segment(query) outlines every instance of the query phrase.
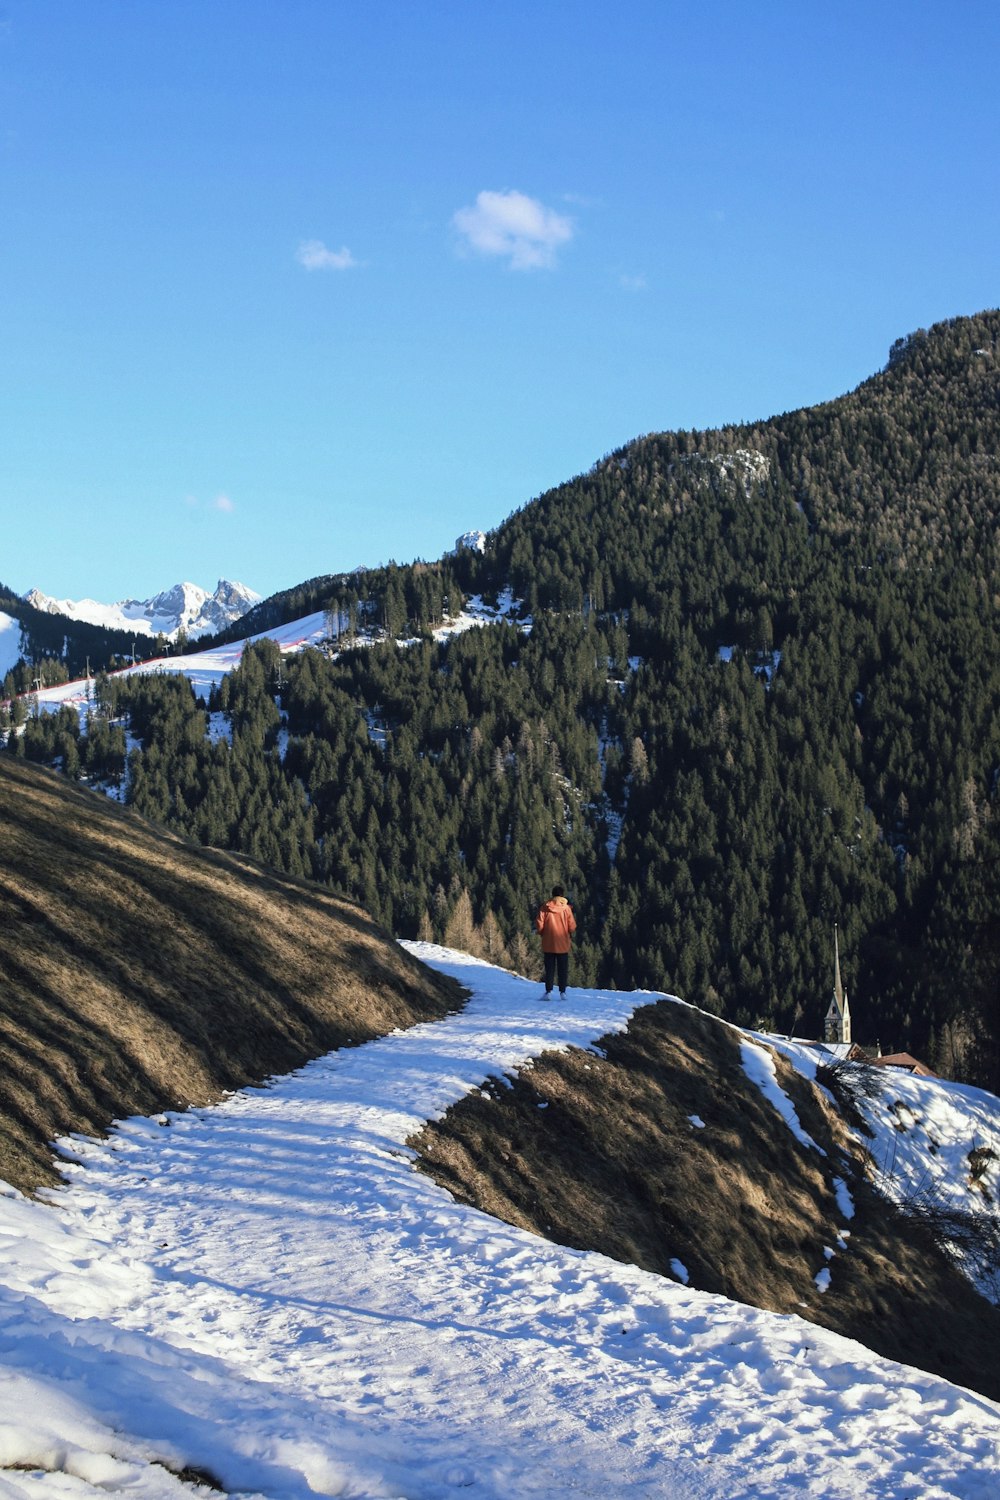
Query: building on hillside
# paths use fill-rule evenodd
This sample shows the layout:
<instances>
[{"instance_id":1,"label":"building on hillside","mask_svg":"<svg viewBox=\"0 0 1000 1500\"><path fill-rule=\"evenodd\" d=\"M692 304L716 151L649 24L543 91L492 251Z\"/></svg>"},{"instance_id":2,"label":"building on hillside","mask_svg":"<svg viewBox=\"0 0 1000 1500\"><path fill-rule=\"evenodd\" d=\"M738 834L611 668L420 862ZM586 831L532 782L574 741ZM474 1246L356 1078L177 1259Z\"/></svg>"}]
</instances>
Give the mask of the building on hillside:
<instances>
[{"instance_id":1,"label":"building on hillside","mask_svg":"<svg viewBox=\"0 0 1000 1500\"><path fill-rule=\"evenodd\" d=\"M835 944L834 985L829 1007L825 1019L824 1039L828 1043L850 1044L852 1039L851 1034L851 1019L848 995L842 984L839 957L838 929L835 924L834 935Z\"/></svg>"},{"instance_id":2,"label":"building on hillside","mask_svg":"<svg viewBox=\"0 0 1000 1500\"><path fill-rule=\"evenodd\" d=\"M882 1054L869 1060L875 1065L886 1068L891 1068L905 1071L915 1076L930 1078L935 1078L939 1076L924 1063L907 1052L899 1052L890 1054Z\"/></svg>"}]
</instances>

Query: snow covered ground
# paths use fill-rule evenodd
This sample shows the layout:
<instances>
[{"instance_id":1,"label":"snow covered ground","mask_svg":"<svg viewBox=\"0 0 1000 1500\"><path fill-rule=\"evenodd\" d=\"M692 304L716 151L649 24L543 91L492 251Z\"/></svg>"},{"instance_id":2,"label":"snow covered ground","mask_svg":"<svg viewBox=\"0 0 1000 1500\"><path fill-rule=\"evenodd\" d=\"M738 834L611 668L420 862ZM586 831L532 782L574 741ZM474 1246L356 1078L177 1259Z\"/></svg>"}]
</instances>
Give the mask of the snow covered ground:
<instances>
[{"instance_id":1,"label":"snow covered ground","mask_svg":"<svg viewBox=\"0 0 1000 1500\"><path fill-rule=\"evenodd\" d=\"M21 657L20 639L21 629L20 621L0 611L0 680L17 664Z\"/></svg>"},{"instance_id":2,"label":"snow covered ground","mask_svg":"<svg viewBox=\"0 0 1000 1500\"><path fill-rule=\"evenodd\" d=\"M511 1072L548 1047L583 1046L624 1025L648 995L571 989L567 1002L540 1003L538 986L447 950L409 945L473 991L463 1013L324 1058L264 1088L242 1091L213 1108L122 1122L107 1140L68 1142L70 1180L46 1205L0 1195L0 1494L12 1497L88 1497L120 1491L146 1500L180 1496L180 1484L158 1463L207 1469L230 1491L296 1498L319 1494L424 1500L578 1496L708 1500L779 1497L996 1500L1000 1470L1000 1406L797 1319L754 1310L591 1254L561 1248L455 1202L415 1167L405 1139L490 1075Z\"/></svg>"},{"instance_id":3,"label":"snow covered ground","mask_svg":"<svg viewBox=\"0 0 1000 1500\"><path fill-rule=\"evenodd\" d=\"M870 1069L873 1093L856 1101L873 1134L861 1143L870 1151L878 1190L897 1203L920 1203L927 1207L976 1216L986 1225L997 1223L1000 1200L1000 1103L994 1095L969 1086L914 1076L899 1068ZM781 1037L758 1038L784 1053L799 1071L813 1080L822 1055L807 1046ZM964 1269L985 1296L1000 1305L1000 1283L993 1268L984 1272L966 1259ZM1000 1496L1000 1476L995 1489Z\"/></svg>"}]
</instances>

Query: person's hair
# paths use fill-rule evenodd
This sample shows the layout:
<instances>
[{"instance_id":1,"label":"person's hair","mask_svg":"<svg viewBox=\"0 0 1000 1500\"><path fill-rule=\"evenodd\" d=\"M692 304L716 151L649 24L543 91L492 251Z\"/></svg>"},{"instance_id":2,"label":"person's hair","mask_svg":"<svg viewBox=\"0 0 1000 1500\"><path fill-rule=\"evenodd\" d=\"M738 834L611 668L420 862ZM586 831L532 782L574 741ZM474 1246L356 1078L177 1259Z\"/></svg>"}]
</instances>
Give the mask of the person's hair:
<instances>
[{"instance_id":1,"label":"person's hair","mask_svg":"<svg viewBox=\"0 0 1000 1500\"><path fill-rule=\"evenodd\" d=\"M552 898L565 896L565 888L561 885L555 885L552 889Z\"/></svg>"}]
</instances>

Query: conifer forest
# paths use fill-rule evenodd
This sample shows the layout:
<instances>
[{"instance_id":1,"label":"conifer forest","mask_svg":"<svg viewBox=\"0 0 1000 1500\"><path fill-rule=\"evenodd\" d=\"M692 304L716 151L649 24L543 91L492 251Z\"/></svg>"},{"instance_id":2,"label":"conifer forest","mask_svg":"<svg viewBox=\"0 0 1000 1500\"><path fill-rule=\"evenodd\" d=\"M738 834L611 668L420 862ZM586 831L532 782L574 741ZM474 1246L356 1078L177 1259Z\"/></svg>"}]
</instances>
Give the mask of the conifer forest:
<instances>
[{"instance_id":1,"label":"conifer forest","mask_svg":"<svg viewBox=\"0 0 1000 1500\"><path fill-rule=\"evenodd\" d=\"M123 777L134 810L195 840L233 850L355 897L398 936L433 938L535 974L534 910L556 880L565 884L579 920L571 983L666 990L741 1024L817 1037L830 996L835 923L858 1042L922 1054L940 1073L997 1088L1000 1082L1000 312L923 329L894 345L884 370L841 399L740 427L643 436L513 514L488 537L485 552L313 580L257 606L229 635L245 635L320 608L329 612L331 649L283 656L272 641L255 644L207 702L178 674L100 678L88 723L71 711L29 718L8 749L107 785ZM495 622L439 640L431 633L473 596L502 607Z\"/></svg>"}]
</instances>

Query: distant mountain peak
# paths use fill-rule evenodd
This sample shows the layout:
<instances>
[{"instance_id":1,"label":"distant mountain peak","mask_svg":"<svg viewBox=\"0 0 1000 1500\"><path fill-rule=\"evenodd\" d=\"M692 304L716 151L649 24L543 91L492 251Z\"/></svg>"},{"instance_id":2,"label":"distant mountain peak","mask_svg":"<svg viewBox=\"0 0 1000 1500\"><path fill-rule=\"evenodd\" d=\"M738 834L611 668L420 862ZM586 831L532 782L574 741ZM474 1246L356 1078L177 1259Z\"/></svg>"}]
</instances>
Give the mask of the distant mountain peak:
<instances>
[{"instance_id":1,"label":"distant mountain peak","mask_svg":"<svg viewBox=\"0 0 1000 1500\"><path fill-rule=\"evenodd\" d=\"M41 611L108 628L124 630L151 637L161 634L172 641L182 630L192 639L224 629L240 618L262 597L240 582L220 578L213 594L189 581L180 582L145 600L130 598L107 604L88 598L77 600L58 600L34 588L25 595L26 602Z\"/></svg>"}]
</instances>

